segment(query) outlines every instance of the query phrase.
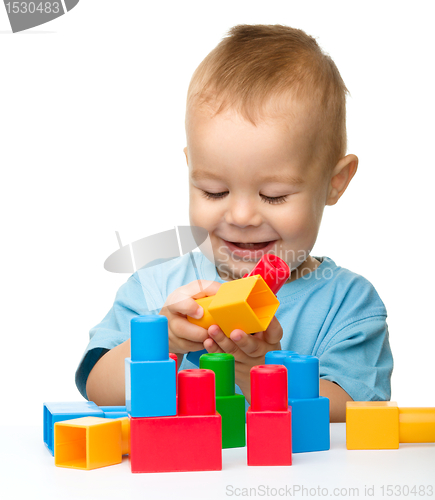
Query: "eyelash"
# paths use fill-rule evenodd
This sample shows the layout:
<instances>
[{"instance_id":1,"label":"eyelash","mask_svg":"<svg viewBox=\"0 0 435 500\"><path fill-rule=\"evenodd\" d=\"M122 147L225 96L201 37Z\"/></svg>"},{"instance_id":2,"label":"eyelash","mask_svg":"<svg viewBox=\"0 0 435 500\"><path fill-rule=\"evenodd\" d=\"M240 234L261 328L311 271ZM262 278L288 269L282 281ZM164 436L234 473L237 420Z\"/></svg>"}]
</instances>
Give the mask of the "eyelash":
<instances>
[{"instance_id":1,"label":"eyelash","mask_svg":"<svg viewBox=\"0 0 435 500\"><path fill-rule=\"evenodd\" d=\"M263 202L271 204L279 204L284 203L287 199L287 195L276 197L269 197L262 195L260 195ZM222 198L229 192L215 193L211 193L204 191L202 191L203 196L207 199L213 200L217 200Z\"/></svg>"}]
</instances>

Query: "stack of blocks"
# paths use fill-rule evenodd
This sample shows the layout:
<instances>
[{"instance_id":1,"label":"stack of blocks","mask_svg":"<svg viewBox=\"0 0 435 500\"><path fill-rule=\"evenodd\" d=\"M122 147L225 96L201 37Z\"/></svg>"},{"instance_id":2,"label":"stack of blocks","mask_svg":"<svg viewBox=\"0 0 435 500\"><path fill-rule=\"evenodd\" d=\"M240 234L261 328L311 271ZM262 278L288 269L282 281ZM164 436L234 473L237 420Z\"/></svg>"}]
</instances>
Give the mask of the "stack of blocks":
<instances>
[{"instance_id":1,"label":"stack of blocks","mask_svg":"<svg viewBox=\"0 0 435 500\"><path fill-rule=\"evenodd\" d=\"M122 456L130 453L130 420L127 416L132 413L139 414L145 406L147 412L157 414L176 410L176 355L165 352L164 346L151 342L151 349L147 349L148 345L141 344L142 339L140 322L145 320L139 316L132 324L132 334L136 348L133 352L133 359L126 360L126 373L128 380L128 413L126 406L122 407L113 406L99 407L94 402L52 403L44 403L44 443L55 458L56 466L88 470L122 463ZM155 385L163 391L163 396L156 400ZM141 359L145 350L147 357L152 359L152 364ZM155 317L144 321L158 322L162 321ZM171 397L171 401L165 400L165 390ZM157 384L152 381L152 376L157 377ZM163 331L167 337L167 326ZM148 380L148 384L144 384L143 380ZM148 397L153 399L143 399Z\"/></svg>"},{"instance_id":2,"label":"stack of blocks","mask_svg":"<svg viewBox=\"0 0 435 500\"><path fill-rule=\"evenodd\" d=\"M169 357L168 326L167 318L163 316L147 315L134 317L131 321L131 357L125 359L125 385L126 407L129 417L155 417L176 415L176 362Z\"/></svg>"},{"instance_id":3,"label":"stack of blocks","mask_svg":"<svg viewBox=\"0 0 435 500\"><path fill-rule=\"evenodd\" d=\"M222 448L227 448L244 447L246 443L245 436L245 397L239 394L235 394L235 360L233 355L225 353L210 353L204 354L200 357L200 368L212 370L215 374L216 388L216 411L221 415L222 421Z\"/></svg>"},{"instance_id":4,"label":"stack of blocks","mask_svg":"<svg viewBox=\"0 0 435 500\"><path fill-rule=\"evenodd\" d=\"M247 412L247 456L248 466L284 466L292 464L292 415L287 402L287 369L281 365L258 365L251 369L251 405Z\"/></svg>"},{"instance_id":5,"label":"stack of blocks","mask_svg":"<svg viewBox=\"0 0 435 500\"><path fill-rule=\"evenodd\" d=\"M330 449L329 406L329 399L319 396L319 359L313 356L300 355L292 351L272 351L267 353L265 359L266 365L273 364L281 364L287 368L288 390L288 403L292 411L292 453L321 451Z\"/></svg>"},{"instance_id":6,"label":"stack of blocks","mask_svg":"<svg viewBox=\"0 0 435 500\"><path fill-rule=\"evenodd\" d=\"M168 322L165 316L146 315L133 318L131 322L131 358L125 359L126 377L126 404L130 422L130 460L132 472L154 472L222 470L222 441L221 416L216 412L215 393L215 375L213 371L204 369L194 370L184 370L178 374L178 409L176 401L175 361L169 357L168 333Z\"/></svg>"}]
</instances>

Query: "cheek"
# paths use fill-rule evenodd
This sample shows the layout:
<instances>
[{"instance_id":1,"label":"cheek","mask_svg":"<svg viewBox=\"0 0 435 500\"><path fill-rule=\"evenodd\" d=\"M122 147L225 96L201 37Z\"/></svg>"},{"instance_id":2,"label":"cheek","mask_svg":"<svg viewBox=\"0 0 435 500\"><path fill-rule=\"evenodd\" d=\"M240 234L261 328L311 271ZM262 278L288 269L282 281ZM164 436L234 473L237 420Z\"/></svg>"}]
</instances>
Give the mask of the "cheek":
<instances>
[{"instance_id":1,"label":"cheek","mask_svg":"<svg viewBox=\"0 0 435 500\"><path fill-rule=\"evenodd\" d=\"M321 219L321 209L319 212L319 204L313 199L308 198L306 199L301 199L289 206L285 214L280 217L276 217L275 222L275 228L279 231L281 235L294 239L308 237L312 232L317 232Z\"/></svg>"},{"instance_id":2,"label":"cheek","mask_svg":"<svg viewBox=\"0 0 435 500\"><path fill-rule=\"evenodd\" d=\"M325 207L325 193L320 191L313 196L312 200L311 211L313 223L319 230L321 222L323 216L323 212Z\"/></svg>"},{"instance_id":3,"label":"cheek","mask_svg":"<svg viewBox=\"0 0 435 500\"><path fill-rule=\"evenodd\" d=\"M199 212L197 207L197 203L194 196L190 192L189 199L189 214L190 224L193 225L198 225L197 222L197 215Z\"/></svg>"},{"instance_id":4,"label":"cheek","mask_svg":"<svg viewBox=\"0 0 435 500\"><path fill-rule=\"evenodd\" d=\"M189 216L191 225L197 225L205 228L210 230L219 220L219 216L218 211L211 201L205 199L200 193L191 192L189 198Z\"/></svg>"}]
</instances>

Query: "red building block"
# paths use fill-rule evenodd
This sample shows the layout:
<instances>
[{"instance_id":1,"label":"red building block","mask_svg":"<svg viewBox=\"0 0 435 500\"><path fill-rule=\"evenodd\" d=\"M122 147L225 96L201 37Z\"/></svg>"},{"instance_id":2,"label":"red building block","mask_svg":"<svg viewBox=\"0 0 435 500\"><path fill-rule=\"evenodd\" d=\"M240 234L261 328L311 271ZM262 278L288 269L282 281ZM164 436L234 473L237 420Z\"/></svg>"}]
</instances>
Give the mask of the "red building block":
<instances>
[{"instance_id":1,"label":"red building block","mask_svg":"<svg viewBox=\"0 0 435 500\"><path fill-rule=\"evenodd\" d=\"M215 375L212 370L183 370L178 375L178 412L177 416L130 418L130 437L131 435L130 454L131 471L135 473L158 472L208 471L222 469L222 456L221 417L215 410Z\"/></svg>"},{"instance_id":2,"label":"red building block","mask_svg":"<svg viewBox=\"0 0 435 500\"><path fill-rule=\"evenodd\" d=\"M287 369L282 365L261 365L251 368L251 405L247 412L247 452L248 466L275 466L292 465L291 420L291 408L288 408L287 397Z\"/></svg>"},{"instance_id":3,"label":"red building block","mask_svg":"<svg viewBox=\"0 0 435 500\"><path fill-rule=\"evenodd\" d=\"M173 353L169 353L169 357L175 361L175 369L176 385L177 390L178 388L177 383L178 363L178 359L177 355Z\"/></svg>"},{"instance_id":4,"label":"red building block","mask_svg":"<svg viewBox=\"0 0 435 500\"><path fill-rule=\"evenodd\" d=\"M177 355L173 353L169 353L169 357L175 361L175 369L176 387L176 403L178 409L178 359Z\"/></svg>"}]
</instances>

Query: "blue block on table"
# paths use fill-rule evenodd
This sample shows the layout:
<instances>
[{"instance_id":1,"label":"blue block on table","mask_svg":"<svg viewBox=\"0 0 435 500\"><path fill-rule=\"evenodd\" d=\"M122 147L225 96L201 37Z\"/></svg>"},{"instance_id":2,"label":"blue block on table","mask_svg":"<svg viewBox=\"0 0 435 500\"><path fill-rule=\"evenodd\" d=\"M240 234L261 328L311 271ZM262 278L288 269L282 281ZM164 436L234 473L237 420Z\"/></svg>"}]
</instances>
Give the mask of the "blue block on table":
<instances>
[{"instance_id":1,"label":"blue block on table","mask_svg":"<svg viewBox=\"0 0 435 500\"><path fill-rule=\"evenodd\" d=\"M322 451L330 449L329 401L329 399L321 396L317 398L299 399L289 399L288 402L292 409L292 453Z\"/></svg>"},{"instance_id":2,"label":"blue block on table","mask_svg":"<svg viewBox=\"0 0 435 500\"><path fill-rule=\"evenodd\" d=\"M43 404L43 438L46 446L52 455L54 455L54 424L57 422L90 416L104 418L104 412L93 402L83 401L81 402L52 402Z\"/></svg>"},{"instance_id":3,"label":"blue block on table","mask_svg":"<svg viewBox=\"0 0 435 500\"><path fill-rule=\"evenodd\" d=\"M126 410L126 406L100 406L100 408L104 413L104 417L107 418L113 419L127 417L128 415L127 411Z\"/></svg>"}]
</instances>

